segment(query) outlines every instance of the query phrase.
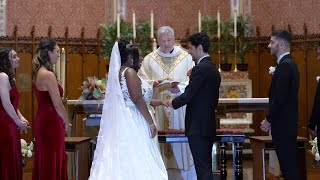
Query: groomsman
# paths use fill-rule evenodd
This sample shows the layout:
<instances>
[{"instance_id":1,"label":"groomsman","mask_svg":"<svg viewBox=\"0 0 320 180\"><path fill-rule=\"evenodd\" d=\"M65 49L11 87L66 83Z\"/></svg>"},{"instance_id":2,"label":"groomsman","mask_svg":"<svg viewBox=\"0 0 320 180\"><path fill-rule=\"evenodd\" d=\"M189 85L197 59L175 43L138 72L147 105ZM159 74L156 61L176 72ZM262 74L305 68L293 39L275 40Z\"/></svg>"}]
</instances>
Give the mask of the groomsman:
<instances>
[{"instance_id":1,"label":"groomsman","mask_svg":"<svg viewBox=\"0 0 320 180\"><path fill-rule=\"evenodd\" d=\"M316 93L313 106L312 113L309 122L308 127L309 129L312 133L313 134L317 136L317 140L318 150L320 154L320 82L318 77L317 79L317 86ZM318 44L317 53L317 60L319 60L320 62L320 43Z\"/></svg>"},{"instance_id":2,"label":"groomsman","mask_svg":"<svg viewBox=\"0 0 320 180\"><path fill-rule=\"evenodd\" d=\"M277 30L272 32L271 40L268 46L270 49L272 55L276 55L278 64L272 78L272 82L269 91L269 111L265 119L261 123L260 129L266 132L271 131L272 139L279 161L281 171L285 180L298 180L298 172L296 150L296 143L298 119L298 102L299 80L299 74L296 63L295 63L290 54L291 34L286 30Z\"/></svg>"}]
</instances>

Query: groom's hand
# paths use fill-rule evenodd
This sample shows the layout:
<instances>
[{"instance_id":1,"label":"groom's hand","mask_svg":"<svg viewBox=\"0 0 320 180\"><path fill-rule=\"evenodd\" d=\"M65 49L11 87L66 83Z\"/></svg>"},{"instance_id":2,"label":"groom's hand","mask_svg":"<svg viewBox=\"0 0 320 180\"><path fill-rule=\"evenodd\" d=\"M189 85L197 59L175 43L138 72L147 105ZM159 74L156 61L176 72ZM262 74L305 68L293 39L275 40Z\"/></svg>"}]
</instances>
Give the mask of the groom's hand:
<instances>
[{"instance_id":1,"label":"groom's hand","mask_svg":"<svg viewBox=\"0 0 320 180\"><path fill-rule=\"evenodd\" d=\"M167 103L168 107L173 108L172 104L172 100L167 100Z\"/></svg>"}]
</instances>

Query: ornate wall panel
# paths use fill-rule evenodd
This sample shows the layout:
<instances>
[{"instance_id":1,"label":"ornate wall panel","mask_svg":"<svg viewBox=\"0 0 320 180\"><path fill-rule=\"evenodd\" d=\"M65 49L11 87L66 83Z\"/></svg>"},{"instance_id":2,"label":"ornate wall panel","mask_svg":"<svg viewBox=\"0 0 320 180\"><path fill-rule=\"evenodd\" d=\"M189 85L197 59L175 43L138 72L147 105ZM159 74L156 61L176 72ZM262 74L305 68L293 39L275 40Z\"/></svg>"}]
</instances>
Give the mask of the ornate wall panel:
<instances>
[{"instance_id":1,"label":"ornate wall panel","mask_svg":"<svg viewBox=\"0 0 320 180\"><path fill-rule=\"evenodd\" d=\"M306 23L309 33L319 33L320 29L319 23L320 11L320 0L307 0L303 1L299 0L256 0L252 2L252 6L253 24L260 27L261 33L263 35L270 35L271 31L271 25L273 25L277 28L287 28L287 25L290 24L294 33L299 34L303 34L303 24Z\"/></svg>"},{"instance_id":2,"label":"ornate wall panel","mask_svg":"<svg viewBox=\"0 0 320 180\"><path fill-rule=\"evenodd\" d=\"M35 26L35 36L47 36L49 26L53 26L52 36L64 36L65 27L69 27L69 36L72 37L79 36L81 32L81 28L85 27L85 37L96 37L96 35L99 24L107 22L107 15L106 4L110 4L108 0L56 0L52 2L40 0L33 0L29 1L23 0L11 0L7 2L7 34L11 34L14 29L14 25L17 25L20 33L19 35L28 35L33 25Z\"/></svg>"}]
</instances>

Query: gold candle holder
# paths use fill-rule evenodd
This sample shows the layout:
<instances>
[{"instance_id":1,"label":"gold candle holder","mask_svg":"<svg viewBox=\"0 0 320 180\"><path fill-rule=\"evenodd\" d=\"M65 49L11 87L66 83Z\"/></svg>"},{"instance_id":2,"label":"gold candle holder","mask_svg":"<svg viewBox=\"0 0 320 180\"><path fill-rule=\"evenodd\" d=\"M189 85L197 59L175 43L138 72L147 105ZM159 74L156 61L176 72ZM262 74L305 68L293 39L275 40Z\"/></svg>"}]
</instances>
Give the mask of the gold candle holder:
<instances>
[{"instance_id":1,"label":"gold candle holder","mask_svg":"<svg viewBox=\"0 0 320 180\"><path fill-rule=\"evenodd\" d=\"M156 40L154 37L151 37L152 51L155 51L157 49L157 45Z\"/></svg>"}]
</instances>

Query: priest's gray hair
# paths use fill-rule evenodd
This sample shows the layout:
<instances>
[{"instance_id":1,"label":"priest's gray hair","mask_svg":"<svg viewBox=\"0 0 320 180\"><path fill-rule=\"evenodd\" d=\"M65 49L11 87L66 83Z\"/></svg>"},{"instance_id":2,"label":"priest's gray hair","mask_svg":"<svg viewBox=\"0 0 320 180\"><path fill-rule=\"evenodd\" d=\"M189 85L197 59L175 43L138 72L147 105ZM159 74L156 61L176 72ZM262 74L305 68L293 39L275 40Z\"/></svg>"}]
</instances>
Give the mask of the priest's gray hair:
<instances>
[{"instance_id":1,"label":"priest's gray hair","mask_svg":"<svg viewBox=\"0 0 320 180\"><path fill-rule=\"evenodd\" d=\"M161 34L169 32L170 33L174 36L174 30L169 26L163 26L159 28L157 32L157 37L159 40L159 37Z\"/></svg>"}]
</instances>

